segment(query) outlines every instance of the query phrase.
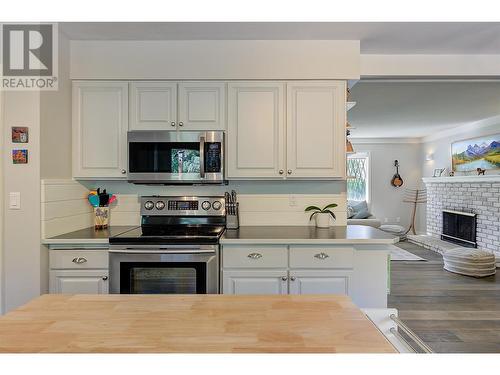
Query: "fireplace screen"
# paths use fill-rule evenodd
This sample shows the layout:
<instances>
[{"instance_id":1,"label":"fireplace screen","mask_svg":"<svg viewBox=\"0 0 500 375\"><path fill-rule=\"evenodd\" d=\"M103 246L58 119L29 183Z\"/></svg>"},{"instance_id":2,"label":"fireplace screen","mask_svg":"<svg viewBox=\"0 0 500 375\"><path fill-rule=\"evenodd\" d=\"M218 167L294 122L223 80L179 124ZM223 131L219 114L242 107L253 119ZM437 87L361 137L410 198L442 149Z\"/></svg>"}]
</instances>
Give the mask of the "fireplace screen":
<instances>
[{"instance_id":1,"label":"fireplace screen","mask_svg":"<svg viewBox=\"0 0 500 375\"><path fill-rule=\"evenodd\" d=\"M441 239L468 247L477 247L476 240L476 214L465 212L447 210L443 210L443 222Z\"/></svg>"}]
</instances>

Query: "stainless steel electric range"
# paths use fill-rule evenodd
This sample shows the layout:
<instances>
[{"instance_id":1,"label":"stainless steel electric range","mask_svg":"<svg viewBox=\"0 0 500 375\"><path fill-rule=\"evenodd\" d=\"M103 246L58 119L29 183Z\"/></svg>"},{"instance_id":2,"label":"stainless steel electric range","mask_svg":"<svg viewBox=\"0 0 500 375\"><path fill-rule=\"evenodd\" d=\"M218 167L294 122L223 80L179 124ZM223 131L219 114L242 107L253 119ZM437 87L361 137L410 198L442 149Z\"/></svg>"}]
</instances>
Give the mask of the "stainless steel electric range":
<instances>
[{"instance_id":1,"label":"stainless steel electric range","mask_svg":"<svg viewBox=\"0 0 500 375\"><path fill-rule=\"evenodd\" d=\"M123 294L214 294L219 292L219 240L225 229L226 222L224 197L213 196L209 197L196 197L150 196L141 198L141 226L109 239L110 244L109 255L110 293Z\"/></svg>"}]
</instances>

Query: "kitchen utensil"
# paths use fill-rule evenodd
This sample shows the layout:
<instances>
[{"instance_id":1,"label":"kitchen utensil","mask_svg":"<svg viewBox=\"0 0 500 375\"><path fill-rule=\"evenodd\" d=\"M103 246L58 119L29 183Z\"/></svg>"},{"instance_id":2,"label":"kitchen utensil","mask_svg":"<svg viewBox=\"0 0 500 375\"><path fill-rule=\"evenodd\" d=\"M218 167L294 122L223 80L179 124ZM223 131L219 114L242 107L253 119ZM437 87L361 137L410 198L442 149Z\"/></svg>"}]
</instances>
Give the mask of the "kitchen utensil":
<instances>
[{"instance_id":1,"label":"kitchen utensil","mask_svg":"<svg viewBox=\"0 0 500 375\"><path fill-rule=\"evenodd\" d=\"M98 207L100 204L100 199L98 195L93 194L89 194L88 199L89 203L94 207Z\"/></svg>"},{"instance_id":2,"label":"kitchen utensil","mask_svg":"<svg viewBox=\"0 0 500 375\"><path fill-rule=\"evenodd\" d=\"M113 203L115 201L116 201L117 198L116 195L113 194L109 199L109 205Z\"/></svg>"}]
</instances>

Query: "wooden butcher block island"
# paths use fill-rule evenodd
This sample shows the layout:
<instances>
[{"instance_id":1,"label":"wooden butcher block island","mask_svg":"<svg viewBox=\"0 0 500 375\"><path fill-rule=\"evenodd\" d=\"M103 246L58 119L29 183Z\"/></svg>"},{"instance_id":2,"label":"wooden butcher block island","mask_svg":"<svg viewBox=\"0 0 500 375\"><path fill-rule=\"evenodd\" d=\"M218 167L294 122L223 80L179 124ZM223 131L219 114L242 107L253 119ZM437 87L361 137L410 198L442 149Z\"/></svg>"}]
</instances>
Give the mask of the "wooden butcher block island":
<instances>
[{"instance_id":1,"label":"wooden butcher block island","mask_svg":"<svg viewBox=\"0 0 500 375\"><path fill-rule=\"evenodd\" d=\"M246 352L257 353L268 352L277 353L292 352L367 353L396 352L394 348L347 296L325 295L244 296L239 295L44 295L0 318L0 352L69 352L78 353L121 352L144 353L215 353Z\"/></svg>"}]
</instances>

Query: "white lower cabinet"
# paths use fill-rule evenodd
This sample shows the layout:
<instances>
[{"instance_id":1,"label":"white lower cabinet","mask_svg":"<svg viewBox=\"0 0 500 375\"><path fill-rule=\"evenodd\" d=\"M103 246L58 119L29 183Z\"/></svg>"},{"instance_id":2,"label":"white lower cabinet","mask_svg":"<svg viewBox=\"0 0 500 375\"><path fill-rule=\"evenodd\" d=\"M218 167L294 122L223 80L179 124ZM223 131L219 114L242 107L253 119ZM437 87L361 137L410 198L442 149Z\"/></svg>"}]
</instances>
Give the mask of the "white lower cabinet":
<instances>
[{"instance_id":1,"label":"white lower cabinet","mask_svg":"<svg viewBox=\"0 0 500 375\"><path fill-rule=\"evenodd\" d=\"M343 294L348 295L351 275L351 272L347 271L334 271L304 270L297 271L291 270L289 274L289 294Z\"/></svg>"},{"instance_id":2,"label":"white lower cabinet","mask_svg":"<svg viewBox=\"0 0 500 375\"><path fill-rule=\"evenodd\" d=\"M57 294L108 294L108 270L52 270L50 273L49 287L50 293Z\"/></svg>"},{"instance_id":3,"label":"white lower cabinet","mask_svg":"<svg viewBox=\"0 0 500 375\"><path fill-rule=\"evenodd\" d=\"M66 250L50 250L49 255L49 292L52 294L107 294L109 289L108 258L108 253L107 249L95 249L91 250L87 249L68 249Z\"/></svg>"},{"instance_id":4,"label":"white lower cabinet","mask_svg":"<svg viewBox=\"0 0 500 375\"><path fill-rule=\"evenodd\" d=\"M263 295L268 294L288 294L288 283L287 270L223 270L223 294L259 294Z\"/></svg>"},{"instance_id":5,"label":"white lower cabinet","mask_svg":"<svg viewBox=\"0 0 500 375\"><path fill-rule=\"evenodd\" d=\"M328 247L274 245L246 246L223 246L222 263L222 293L227 294L342 294L349 295L353 270L353 257L354 249L345 247Z\"/></svg>"}]
</instances>

